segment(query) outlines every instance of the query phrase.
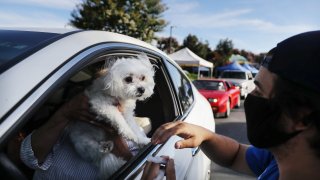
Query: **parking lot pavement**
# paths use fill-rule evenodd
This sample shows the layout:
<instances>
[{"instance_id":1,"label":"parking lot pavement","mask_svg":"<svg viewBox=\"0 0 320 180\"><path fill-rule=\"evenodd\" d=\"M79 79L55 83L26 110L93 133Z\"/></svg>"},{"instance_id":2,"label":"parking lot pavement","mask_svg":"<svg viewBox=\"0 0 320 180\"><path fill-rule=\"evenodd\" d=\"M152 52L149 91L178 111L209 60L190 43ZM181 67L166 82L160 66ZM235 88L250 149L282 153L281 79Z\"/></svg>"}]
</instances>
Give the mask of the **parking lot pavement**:
<instances>
[{"instance_id":1,"label":"parking lot pavement","mask_svg":"<svg viewBox=\"0 0 320 180\"><path fill-rule=\"evenodd\" d=\"M216 133L230 137L235 139L241 143L249 144L248 139L247 141L246 128L245 117L243 105L243 100L240 108L232 110L230 116L227 118L217 118L215 119L216 125ZM211 169L211 180L252 180L256 179L255 177L247 176L234 171L227 168L222 167L212 162Z\"/></svg>"}]
</instances>

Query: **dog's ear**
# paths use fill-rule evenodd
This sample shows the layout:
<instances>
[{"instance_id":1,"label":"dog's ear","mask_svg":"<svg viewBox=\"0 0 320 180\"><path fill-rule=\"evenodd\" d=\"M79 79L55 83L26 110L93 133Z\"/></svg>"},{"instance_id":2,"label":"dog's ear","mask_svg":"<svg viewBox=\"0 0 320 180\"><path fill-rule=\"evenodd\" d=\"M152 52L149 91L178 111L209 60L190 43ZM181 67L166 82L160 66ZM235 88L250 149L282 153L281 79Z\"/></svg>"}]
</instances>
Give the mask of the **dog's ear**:
<instances>
[{"instance_id":1,"label":"dog's ear","mask_svg":"<svg viewBox=\"0 0 320 180\"><path fill-rule=\"evenodd\" d=\"M155 67L158 67L153 65L152 65L148 57L145 53L141 52L141 53L137 55L137 59L141 60L141 61L146 67L150 69L154 72L155 71Z\"/></svg>"},{"instance_id":2,"label":"dog's ear","mask_svg":"<svg viewBox=\"0 0 320 180\"><path fill-rule=\"evenodd\" d=\"M137 55L137 58L141 60L148 61L149 61L149 59L147 55L145 53L141 52L141 53Z\"/></svg>"}]
</instances>

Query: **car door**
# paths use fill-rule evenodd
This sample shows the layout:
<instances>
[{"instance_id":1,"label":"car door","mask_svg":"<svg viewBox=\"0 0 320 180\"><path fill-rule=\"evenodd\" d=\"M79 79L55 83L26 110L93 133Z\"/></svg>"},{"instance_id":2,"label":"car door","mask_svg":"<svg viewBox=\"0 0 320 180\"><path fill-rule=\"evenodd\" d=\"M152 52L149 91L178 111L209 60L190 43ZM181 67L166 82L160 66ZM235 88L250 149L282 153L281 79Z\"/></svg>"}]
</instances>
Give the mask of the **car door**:
<instances>
[{"instance_id":1,"label":"car door","mask_svg":"<svg viewBox=\"0 0 320 180\"><path fill-rule=\"evenodd\" d=\"M88 81L94 76L92 69L101 67L108 56L120 57L136 55L142 52L146 53L157 69L155 77L156 84L155 91L155 95L146 103L137 104L136 114L139 116L146 116L152 119L152 129L148 135L151 136L155 129L164 123L177 120L181 120L211 128L214 132L214 122L210 108L207 102L197 91L176 65L161 54L152 50L131 44L119 43L106 43L89 47L81 52L76 54L52 72L38 84L15 106L1 119L0 129L1 135L0 143L1 147L0 152L1 156L0 170L10 178L14 178L19 179L32 177L32 171L24 166L19 159L19 140L23 139L27 133L31 132L45 122L67 95L73 95L82 91L88 85ZM181 138L174 136L169 141L162 145L154 146L150 144L146 146L133 158L129 161L114 174L113 179L130 179L139 177L148 156L155 155L167 155L175 159L177 176L185 178L198 176L203 173L192 166L197 165L206 172L209 160L204 158L203 153L197 148L191 149L175 150L173 144ZM211 116L207 114L210 112Z\"/></svg>"}]
</instances>

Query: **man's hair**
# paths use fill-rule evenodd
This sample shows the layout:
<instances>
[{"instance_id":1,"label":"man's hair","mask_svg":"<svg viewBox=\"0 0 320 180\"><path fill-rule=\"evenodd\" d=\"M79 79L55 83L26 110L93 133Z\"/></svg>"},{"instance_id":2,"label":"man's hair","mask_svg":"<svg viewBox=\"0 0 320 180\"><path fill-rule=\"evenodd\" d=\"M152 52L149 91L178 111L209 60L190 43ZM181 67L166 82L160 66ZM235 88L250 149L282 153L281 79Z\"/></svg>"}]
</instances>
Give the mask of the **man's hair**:
<instances>
[{"instance_id":1,"label":"man's hair","mask_svg":"<svg viewBox=\"0 0 320 180\"><path fill-rule=\"evenodd\" d=\"M317 131L315 136L309 139L310 146L314 149L316 154L320 159L320 94L313 90L302 86L278 76L276 79L275 84L273 91L274 97L274 101L276 101L284 114L291 119L295 121L302 121L306 125L315 126ZM301 117L301 112L306 110L311 113L305 117Z\"/></svg>"}]
</instances>

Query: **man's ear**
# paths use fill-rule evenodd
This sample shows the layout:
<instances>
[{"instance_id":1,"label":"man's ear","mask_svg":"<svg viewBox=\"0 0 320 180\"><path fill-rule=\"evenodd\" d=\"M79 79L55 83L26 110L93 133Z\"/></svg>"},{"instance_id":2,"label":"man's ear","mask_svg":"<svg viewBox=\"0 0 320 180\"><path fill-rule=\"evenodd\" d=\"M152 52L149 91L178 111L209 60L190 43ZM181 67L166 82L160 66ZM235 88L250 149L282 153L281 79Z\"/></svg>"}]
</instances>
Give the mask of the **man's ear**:
<instances>
[{"instance_id":1,"label":"man's ear","mask_svg":"<svg viewBox=\"0 0 320 180\"><path fill-rule=\"evenodd\" d=\"M297 121L295 122L294 129L298 131L304 130L307 129L312 121L312 116L313 114L309 109L305 108L301 108L300 111L299 117L297 117Z\"/></svg>"}]
</instances>

